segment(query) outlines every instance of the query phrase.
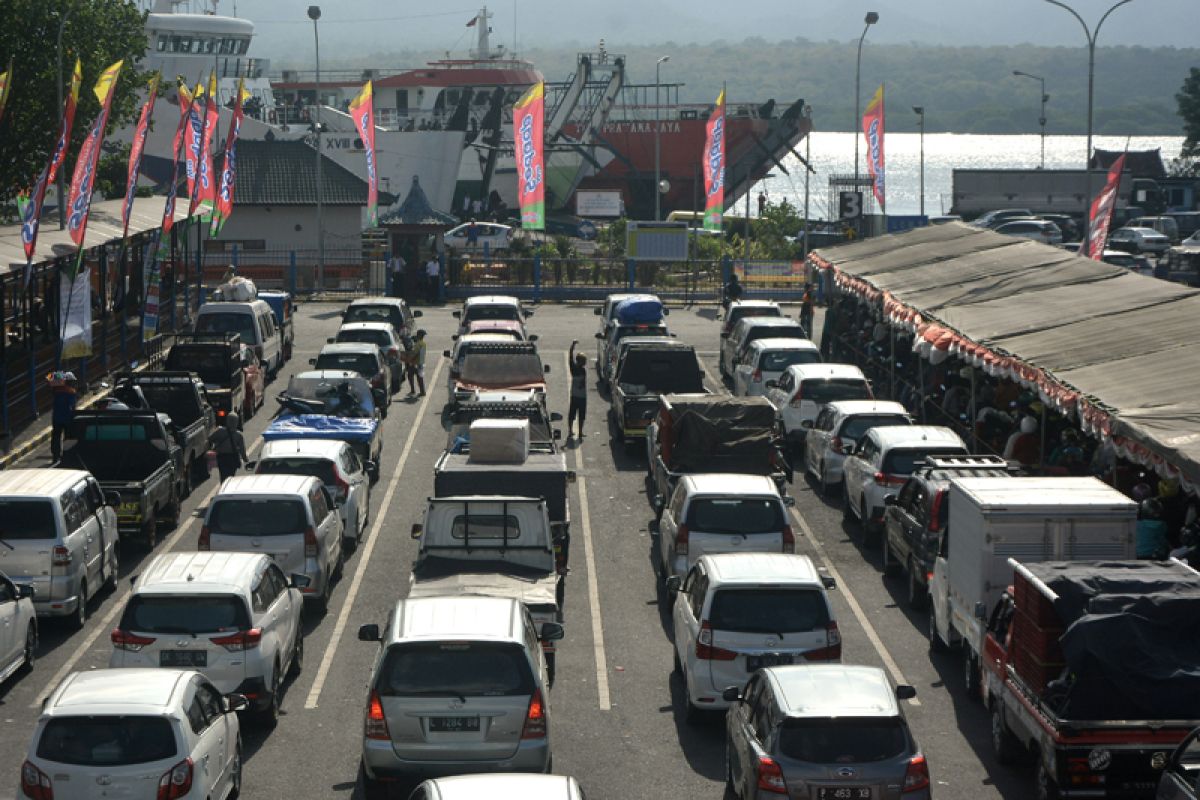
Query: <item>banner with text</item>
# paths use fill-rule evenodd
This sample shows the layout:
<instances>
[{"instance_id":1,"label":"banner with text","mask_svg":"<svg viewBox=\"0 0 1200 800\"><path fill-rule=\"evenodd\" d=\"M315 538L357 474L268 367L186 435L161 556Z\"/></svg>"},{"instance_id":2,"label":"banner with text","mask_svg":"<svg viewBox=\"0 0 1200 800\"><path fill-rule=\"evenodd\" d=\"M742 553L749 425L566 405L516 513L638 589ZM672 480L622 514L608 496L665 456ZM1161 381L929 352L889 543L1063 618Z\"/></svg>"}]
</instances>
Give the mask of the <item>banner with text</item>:
<instances>
[{"instance_id":1,"label":"banner with text","mask_svg":"<svg viewBox=\"0 0 1200 800\"><path fill-rule=\"evenodd\" d=\"M522 228L529 230L545 230L545 183L543 153L544 107L544 83L538 83L529 89L513 107L513 125L518 175L519 202Z\"/></svg>"},{"instance_id":2,"label":"banner with text","mask_svg":"<svg viewBox=\"0 0 1200 800\"><path fill-rule=\"evenodd\" d=\"M240 80L227 138L219 187L211 227L211 235L215 237L232 213L236 182L236 145L244 115L244 101L251 96L244 86L244 81Z\"/></svg>"},{"instance_id":3,"label":"banner with text","mask_svg":"<svg viewBox=\"0 0 1200 800\"><path fill-rule=\"evenodd\" d=\"M884 147L885 125L884 86L881 85L868 104L862 119L862 127L866 142L866 159L869 173L873 179L873 192L881 210L885 210L885 154Z\"/></svg>"},{"instance_id":4,"label":"banner with text","mask_svg":"<svg viewBox=\"0 0 1200 800\"><path fill-rule=\"evenodd\" d=\"M367 216L369 227L378 226L378 178L376 160L374 115L373 104L373 84L369 80L348 107L363 144L367 162L368 192Z\"/></svg>"},{"instance_id":5,"label":"banner with text","mask_svg":"<svg viewBox=\"0 0 1200 800\"><path fill-rule=\"evenodd\" d=\"M81 248L84 241L97 168L116 84L123 62L118 61L107 68L101 75L94 87L94 93L102 106L77 158L66 208L68 212L67 227L72 240Z\"/></svg>"},{"instance_id":6,"label":"banner with text","mask_svg":"<svg viewBox=\"0 0 1200 800\"><path fill-rule=\"evenodd\" d=\"M123 237L128 236L129 219L135 198L140 169L150 122L156 102L159 79L157 72L151 80L148 98L142 108L132 142L127 169L127 188L122 213Z\"/></svg>"},{"instance_id":7,"label":"banner with text","mask_svg":"<svg viewBox=\"0 0 1200 800\"><path fill-rule=\"evenodd\" d=\"M715 108L706 126L706 140L703 158L705 193L706 198L703 225L706 230L720 231L722 229L724 197L725 163L725 90L723 89L718 97Z\"/></svg>"},{"instance_id":8,"label":"banner with text","mask_svg":"<svg viewBox=\"0 0 1200 800\"><path fill-rule=\"evenodd\" d=\"M1123 153L1110 168L1105 186L1096 197L1092 204L1090 212L1087 255L1094 260L1102 260L1116 201L1123 168L1127 156Z\"/></svg>"}]
</instances>

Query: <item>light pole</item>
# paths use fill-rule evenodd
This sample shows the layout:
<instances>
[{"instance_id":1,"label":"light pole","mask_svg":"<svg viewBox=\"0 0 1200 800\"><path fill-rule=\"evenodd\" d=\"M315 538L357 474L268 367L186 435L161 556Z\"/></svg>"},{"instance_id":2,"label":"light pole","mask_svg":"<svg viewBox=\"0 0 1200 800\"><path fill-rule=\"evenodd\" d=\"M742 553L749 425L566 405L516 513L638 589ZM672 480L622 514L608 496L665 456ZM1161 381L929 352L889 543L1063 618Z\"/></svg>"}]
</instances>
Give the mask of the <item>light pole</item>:
<instances>
[{"instance_id":1,"label":"light pole","mask_svg":"<svg viewBox=\"0 0 1200 800\"><path fill-rule=\"evenodd\" d=\"M1118 8L1132 0L1120 0L1109 8L1101 17L1094 29L1090 29L1080 15L1072 8L1059 0L1044 0L1047 2L1062 8L1072 15L1083 27L1087 41L1089 57L1088 70L1087 138L1087 152L1085 160L1085 180L1086 190L1083 233L1082 241L1087 242L1090 231L1090 221L1088 209L1092 200L1091 191L1091 168L1093 124L1094 68L1096 39L1105 20Z\"/></svg>"},{"instance_id":2,"label":"light pole","mask_svg":"<svg viewBox=\"0 0 1200 800\"><path fill-rule=\"evenodd\" d=\"M855 145L854 154L854 191L858 193L859 163L859 129L861 117L860 104L860 87L862 46L870 26L878 22L879 16L877 12L869 11L865 17L865 25L858 44L856 63L855 90L855 114L852 127Z\"/></svg>"},{"instance_id":3,"label":"light pole","mask_svg":"<svg viewBox=\"0 0 1200 800\"><path fill-rule=\"evenodd\" d=\"M1044 77L1028 73L1018 70L1013 70L1013 76L1025 77L1039 82L1041 89L1041 108L1039 122L1041 133L1041 157L1040 168L1045 169L1045 144L1047 117L1046 112L1046 104L1049 100L1049 96L1045 91L1045 81Z\"/></svg>"},{"instance_id":4,"label":"light pole","mask_svg":"<svg viewBox=\"0 0 1200 800\"><path fill-rule=\"evenodd\" d=\"M811 166L811 141L812 129L811 125L812 113L812 107L806 104L802 111L803 116L809 121L809 129L805 136L806 149L805 162L805 187L803 245L803 257L806 262L809 249L810 225L809 221L810 211L809 207L810 193L810 177L813 170Z\"/></svg>"},{"instance_id":5,"label":"light pole","mask_svg":"<svg viewBox=\"0 0 1200 800\"><path fill-rule=\"evenodd\" d=\"M72 10L68 2L60 18L57 34L56 46L57 54L57 80L56 84L57 108L61 115L63 106L63 79L62 56L62 41L65 25ZM56 179L57 192L58 198L57 202L59 225L60 230L65 229L65 203L63 170L59 169Z\"/></svg>"},{"instance_id":6,"label":"light pole","mask_svg":"<svg viewBox=\"0 0 1200 800\"><path fill-rule=\"evenodd\" d=\"M925 110L923 106L913 106L913 112L919 116L920 167L919 168L920 216L925 216L925 189L924 180L925 176L924 163L924 149L923 144L925 128Z\"/></svg>"},{"instance_id":7,"label":"light pole","mask_svg":"<svg viewBox=\"0 0 1200 800\"><path fill-rule=\"evenodd\" d=\"M661 127L660 106L660 68L662 64L670 60L670 55L664 55L657 59L655 74L655 178L654 184L655 208L655 220L661 220L661 210L660 206L661 200L660 153L661 149L660 140Z\"/></svg>"},{"instance_id":8,"label":"light pole","mask_svg":"<svg viewBox=\"0 0 1200 800\"><path fill-rule=\"evenodd\" d=\"M320 6L310 5L307 11L308 16L313 22L314 29L316 89L315 122L317 151L316 164L317 228L318 251L317 288L323 291L325 283L325 247L323 225L322 133L321 124L321 94L318 21L321 15Z\"/></svg>"}]
</instances>

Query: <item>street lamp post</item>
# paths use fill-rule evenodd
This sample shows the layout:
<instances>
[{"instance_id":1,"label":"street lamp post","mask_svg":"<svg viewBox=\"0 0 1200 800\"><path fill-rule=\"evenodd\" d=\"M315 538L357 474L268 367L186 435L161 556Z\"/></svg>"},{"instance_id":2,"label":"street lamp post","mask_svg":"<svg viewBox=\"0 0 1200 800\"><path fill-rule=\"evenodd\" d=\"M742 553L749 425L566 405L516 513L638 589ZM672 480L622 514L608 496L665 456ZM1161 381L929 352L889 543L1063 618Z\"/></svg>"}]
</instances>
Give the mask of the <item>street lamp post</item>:
<instances>
[{"instance_id":1,"label":"street lamp post","mask_svg":"<svg viewBox=\"0 0 1200 800\"><path fill-rule=\"evenodd\" d=\"M656 63L655 78L655 174L654 186L655 206L655 220L661 220L661 193L660 158L661 146L660 141L661 127L660 104L660 66L671 59L669 55L659 57Z\"/></svg>"},{"instance_id":2,"label":"street lamp post","mask_svg":"<svg viewBox=\"0 0 1200 800\"><path fill-rule=\"evenodd\" d=\"M1090 231L1090 221L1088 211L1092 199L1091 192L1091 172L1090 163L1092 154L1095 45L1100 30L1106 19L1118 8L1132 0L1120 0L1109 8L1101 17L1094 29L1091 29L1077 12L1069 6L1059 0L1044 0L1047 2L1062 8L1072 15L1081 24L1087 40L1089 57L1088 72L1087 137L1085 167L1086 190L1083 235L1082 241L1087 242Z\"/></svg>"},{"instance_id":3,"label":"street lamp post","mask_svg":"<svg viewBox=\"0 0 1200 800\"><path fill-rule=\"evenodd\" d=\"M1044 77L1017 70L1013 70L1013 76L1025 77L1039 82L1041 89L1041 108L1039 120L1041 141L1041 155L1040 168L1045 169L1045 144L1047 117L1046 112L1046 104L1049 100L1049 96L1045 90L1045 81Z\"/></svg>"},{"instance_id":4,"label":"street lamp post","mask_svg":"<svg viewBox=\"0 0 1200 800\"><path fill-rule=\"evenodd\" d=\"M854 152L854 192L859 191L858 183L859 173L859 138L858 131L861 117L860 102L860 87L862 46L870 26L878 22L879 16L877 12L869 11L864 18L865 25L858 44L856 63L855 90L855 114L851 130L854 132L855 147Z\"/></svg>"},{"instance_id":5,"label":"street lamp post","mask_svg":"<svg viewBox=\"0 0 1200 800\"><path fill-rule=\"evenodd\" d=\"M920 158L919 175L920 209L919 213L922 218L925 214L925 184L924 149L923 144L925 128L925 110L923 106L913 106L913 112L919 116L919 146Z\"/></svg>"},{"instance_id":6,"label":"street lamp post","mask_svg":"<svg viewBox=\"0 0 1200 800\"><path fill-rule=\"evenodd\" d=\"M317 287L319 291L325 289L325 246L323 224L322 131L321 126L321 93L319 47L318 21L321 16L320 6L310 5L307 11L308 17L313 21L314 31L316 100L315 107L316 150L317 154L315 175L316 179L318 258L317 267Z\"/></svg>"},{"instance_id":7,"label":"street lamp post","mask_svg":"<svg viewBox=\"0 0 1200 800\"><path fill-rule=\"evenodd\" d=\"M805 162L805 189L803 243L803 257L806 262L809 249L810 227L809 219L810 213L809 203L810 199L810 177L813 170L811 166L811 138L812 130L811 126L812 112L812 107L806 104L802 110L802 114L809 122L809 129L805 136L806 149Z\"/></svg>"}]
</instances>

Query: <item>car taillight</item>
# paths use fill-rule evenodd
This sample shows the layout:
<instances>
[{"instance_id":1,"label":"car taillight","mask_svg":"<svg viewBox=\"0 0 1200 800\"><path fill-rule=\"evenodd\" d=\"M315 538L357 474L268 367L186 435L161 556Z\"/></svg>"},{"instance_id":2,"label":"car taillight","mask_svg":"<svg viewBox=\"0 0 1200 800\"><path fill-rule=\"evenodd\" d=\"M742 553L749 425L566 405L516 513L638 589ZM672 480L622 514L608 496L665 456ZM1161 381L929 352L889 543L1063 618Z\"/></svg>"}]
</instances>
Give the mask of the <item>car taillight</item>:
<instances>
[{"instance_id":1,"label":"car taillight","mask_svg":"<svg viewBox=\"0 0 1200 800\"><path fill-rule=\"evenodd\" d=\"M760 368L753 371L752 376L752 380L754 383L758 383L762 381L762 369Z\"/></svg>"},{"instance_id":2,"label":"car taillight","mask_svg":"<svg viewBox=\"0 0 1200 800\"><path fill-rule=\"evenodd\" d=\"M27 759L23 764L21 770L21 788L25 797L35 800L53 800L54 795L50 778Z\"/></svg>"},{"instance_id":3,"label":"car taillight","mask_svg":"<svg viewBox=\"0 0 1200 800\"><path fill-rule=\"evenodd\" d=\"M787 794L786 783L780 766L774 759L765 755L758 757L757 774L757 788L761 791L778 794Z\"/></svg>"},{"instance_id":4,"label":"car taillight","mask_svg":"<svg viewBox=\"0 0 1200 800\"><path fill-rule=\"evenodd\" d=\"M257 627L241 631L229 636L211 638L212 643L223 647L230 652L239 652L249 650L259 646L262 639L262 631Z\"/></svg>"},{"instance_id":5,"label":"car taillight","mask_svg":"<svg viewBox=\"0 0 1200 800\"><path fill-rule=\"evenodd\" d=\"M690 532L689 528L686 524L680 524L677 529L675 540L675 550L677 555L688 555L689 539Z\"/></svg>"},{"instance_id":6,"label":"car taillight","mask_svg":"<svg viewBox=\"0 0 1200 800\"><path fill-rule=\"evenodd\" d=\"M836 621L830 621L826 626L826 647L808 651L804 653L805 661L839 661L841 657L842 642L838 625Z\"/></svg>"},{"instance_id":7,"label":"car taillight","mask_svg":"<svg viewBox=\"0 0 1200 800\"><path fill-rule=\"evenodd\" d=\"M842 438L834 435L830 442L830 448L833 453L838 454L842 454L844 451L844 444Z\"/></svg>"},{"instance_id":8,"label":"car taillight","mask_svg":"<svg viewBox=\"0 0 1200 800\"><path fill-rule=\"evenodd\" d=\"M946 495L946 490L939 490L935 495L932 503L928 528L929 532L938 533L941 528L941 515Z\"/></svg>"},{"instance_id":9,"label":"car taillight","mask_svg":"<svg viewBox=\"0 0 1200 800\"><path fill-rule=\"evenodd\" d=\"M524 740L545 738L547 734L546 711L543 697L540 689L536 689L530 700L521 737Z\"/></svg>"},{"instance_id":10,"label":"car taillight","mask_svg":"<svg viewBox=\"0 0 1200 800\"><path fill-rule=\"evenodd\" d=\"M365 738L377 740L390 740L390 735L379 694L373 690L370 696L364 728Z\"/></svg>"},{"instance_id":11,"label":"car taillight","mask_svg":"<svg viewBox=\"0 0 1200 800\"><path fill-rule=\"evenodd\" d=\"M881 472L876 472L873 477L876 484L880 486L896 486L903 485L906 481L905 476L896 476Z\"/></svg>"},{"instance_id":12,"label":"car taillight","mask_svg":"<svg viewBox=\"0 0 1200 800\"><path fill-rule=\"evenodd\" d=\"M64 546L56 546L52 548L52 566L64 566L69 565L72 561L72 556L68 548Z\"/></svg>"},{"instance_id":13,"label":"car taillight","mask_svg":"<svg viewBox=\"0 0 1200 800\"><path fill-rule=\"evenodd\" d=\"M911 758L906 771L902 792L906 793L925 789L930 786L930 777L927 762L923 755L916 755Z\"/></svg>"},{"instance_id":14,"label":"car taillight","mask_svg":"<svg viewBox=\"0 0 1200 800\"><path fill-rule=\"evenodd\" d=\"M112 631L110 635L111 642L115 648L131 652L138 652L145 646L153 643L156 638L139 636L124 630L117 628Z\"/></svg>"},{"instance_id":15,"label":"car taillight","mask_svg":"<svg viewBox=\"0 0 1200 800\"><path fill-rule=\"evenodd\" d=\"M736 652L712 646L712 631L711 624L705 619L701 624L695 647L695 655L698 660L706 660L729 661L733 660L738 656Z\"/></svg>"},{"instance_id":16,"label":"car taillight","mask_svg":"<svg viewBox=\"0 0 1200 800\"><path fill-rule=\"evenodd\" d=\"M348 496L350 488L349 483L342 478L341 475L335 472L334 476L335 480L335 490L334 495L336 500L344 501Z\"/></svg>"},{"instance_id":17,"label":"car taillight","mask_svg":"<svg viewBox=\"0 0 1200 800\"><path fill-rule=\"evenodd\" d=\"M791 399L789 403L790 407L795 408L802 408L802 385L797 388L795 395Z\"/></svg>"},{"instance_id":18,"label":"car taillight","mask_svg":"<svg viewBox=\"0 0 1200 800\"><path fill-rule=\"evenodd\" d=\"M307 527L304 533L304 553L306 558L316 558L318 553L318 543L316 534L316 530L312 527Z\"/></svg>"},{"instance_id":19,"label":"car taillight","mask_svg":"<svg viewBox=\"0 0 1200 800\"><path fill-rule=\"evenodd\" d=\"M197 549L200 551L208 551L210 548L210 528L205 524L201 529L197 544Z\"/></svg>"},{"instance_id":20,"label":"car taillight","mask_svg":"<svg viewBox=\"0 0 1200 800\"><path fill-rule=\"evenodd\" d=\"M394 360L399 357L400 351L398 347L393 346L388 349L388 355L390 359Z\"/></svg>"},{"instance_id":21,"label":"car taillight","mask_svg":"<svg viewBox=\"0 0 1200 800\"><path fill-rule=\"evenodd\" d=\"M796 543L793 528L789 525L784 525L782 532L782 552L787 553L795 553L796 549Z\"/></svg>"},{"instance_id":22,"label":"car taillight","mask_svg":"<svg viewBox=\"0 0 1200 800\"><path fill-rule=\"evenodd\" d=\"M370 385L375 388L380 388L383 384L383 373L377 373L370 381Z\"/></svg>"},{"instance_id":23,"label":"car taillight","mask_svg":"<svg viewBox=\"0 0 1200 800\"><path fill-rule=\"evenodd\" d=\"M174 800L185 797L191 789L194 771L194 765L191 759L187 758L174 766L161 777L158 785L157 800Z\"/></svg>"}]
</instances>

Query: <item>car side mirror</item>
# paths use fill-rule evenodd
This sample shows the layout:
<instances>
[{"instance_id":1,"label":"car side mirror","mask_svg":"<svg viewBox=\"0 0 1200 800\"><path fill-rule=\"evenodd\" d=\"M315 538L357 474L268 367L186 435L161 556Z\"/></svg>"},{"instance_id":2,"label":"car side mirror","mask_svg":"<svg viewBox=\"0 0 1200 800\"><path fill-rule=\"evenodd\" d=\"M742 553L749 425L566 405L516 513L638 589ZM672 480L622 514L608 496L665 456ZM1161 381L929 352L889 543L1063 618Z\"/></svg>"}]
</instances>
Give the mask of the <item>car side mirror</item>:
<instances>
[{"instance_id":1,"label":"car side mirror","mask_svg":"<svg viewBox=\"0 0 1200 800\"><path fill-rule=\"evenodd\" d=\"M539 339L539 335L535 334L532 334L527 337L527 341L533 342L537 342Z\"/></svg>"},{"instance_id":2,"label":"car side mirror","mask_svg":"<svg viewBox=\"0 0 1200 800\"><path fill-rule=\"evenodd\" d=\"M594 334L594 338L598 340L603 340L606 338L604 333L600 332L596 332L598 333Z\"/></svg>"},{"instance_id":3,"label":"car side mirror","mask_svg":"<svg viewBox=\"0 0 1200 800\"><path fill-rule=\"evenodd\" d=\"M662 309L662 312L663 316L668 316L670 313L670 309L664 306Z\"/></svg>"},{"instance_id":4,"label":"car side mirror","mask_svg":"<svg viewBox=\"0 0 1200 800\"><path fill-rule=\"evenodd\" d=\"M599 316L600 316L604 313L602 308L594 308L593 311L594 315Z\"/></svg>"},{"instance_id":5,"label":"car side mirror","mask_svg":"<svg viewBox=\"0 0 1200 800\"><path fill-rule=\"evenodd\" d=\"M551 372L551 368L549 364L544 364L543 367L543 372L547 374Z\"/></svg>"},{"instance_id":6,"label":"car side mirror","mask_svg":"<svg viewBox=\"0 0 1200 800\"><path fill-rule=\"evenodd\" d=\"M819 579L824 589L829 590L837 589L837 584L836 579L832 577L824 567L820 567L818 570Z\"/></svg>"},{"instance_id":7,"label":"car side mirror","mask_svg":"<svg viewBox=\"0 0 1200 800\"><path fill-rule=\"evenodd\" d=\"M898 700L909 700L915 698L917 693L915 687L910 685L902 684L896 687L895 693Z\"/></svg>"},{"instance_id":8,"label":"car side mirror","mask_svg":"<svg viewBox=\"0 0 1200 800\"><path fill-rule=\"evenodd\" d=\"M419 318L423 317L423 312L420 310L414 310L411 315L415 318ZM458 316L457 312L454 316Z\"/></svg>"},{"instance_id":9,"label":"car side mirror","mask_svg":"<svg viewBox=\"0 0 1200 800\"><path fill-rule=\"evenodd\" d=\"M452 312L452 317L456 318L457 319L461 319L462 313L460 310L455 310L457 311Z\"/></svg>"},{"instance_id":10,"label":"car side mirror","mask_svg":"<svg viewBox=\"0 0 1200 800\"><path fill-rule=\"evenodd\" d=\"M723 690L722 695L723 700L730 703L739 702L743 699L742 690L736 686L731 686Z\"/></svg>"},{"instance_id":11,"label":"car side mirror","mask_svg":"<svg viewBox=\"0 0 1200 800\"><path fill-rule=\"evenodd\" d=\"M452 341L456 341L460 338L458 334L453 334L451 337Z\"/></svg>"},{"instance_id":12,"label":"car side mirror","mask_svg":"<svg viewBox=\"0 0 1200 800\"><path fill-rule=\"evenodd\" d=\"M779 384L777 380L773 379L769 379L771 380L766 381L765 386L768 388L778 388Z\"/></svg>"},{"instance_id":13,"label":"car side mirror","mask_svg":"<svg viewBox=\"0 0 1200 800\"><path fill-rule=\"evenodd\" d=\"M308 361L309 365L315 365L316 363L316 358L309 358Z\"/></svg>"},{"instance_id":14,"label":"car side mirror","mask_svg":"<svg viewBox=\"0 0 1200 800\"><path fill-rule=\"evenodd\" d=\"M565 630L562 624L555 622L544 622L541 626L538 636L539 640L544 642L561 640L565 635Z\"/></svg>"},{"instance_id":15,"label":"car side mirror","mask_svg":"<svg viewBox=\"0 0 1200 800\"><path fill-rule=\"evenodd\" d=\"M800 427L803 429L810 430L814 428L814 420L801 420Z\"/></svg>"},{"instance_id":16,"label":"car side mirror","mask_svg":"<svg viewBox=\"0 0 1200 800\"><path fill-rule=\"evenodd\" d=\"M442 353L443 357L447 358L451 358L451 352L448 348L447 350L443 350Z\"/></svg>"},{"instance_id":17,"label":"car side mirror","mask_svg":"<svg viewBox=\"0 0 1200 800\"><path fill-rule=\"evenodd\" d=\"M378 477L379 466L377 462L373 460L367 460L364 464L364 470L370 478Z\"/></svg>"},{"instance_id":18,"label":"car side mirror","mask_svg":"<svg viewBox=\"0 0 1200 800\"><path fill-rule=\"evenodd\" d=\"M336 337L329 337L326 339L327 343L335 343L336 339Z\"/></svg>"},{"instance_id":19,"label":"car side mirror","mask_svg":"<svg viewBox=\"0 0 1200 800\"><path fill-rule=\"evenodd\" d=\"M787 507L794 507L796 504L796 499L789 495L781 498L783 503Z\"/></svg>"},{"instance_id":20,"label":"car side mirror","mask_svg":"<svg viewBox=\"0 0 1200 800\"><path fill-rule=\"evenodd\" d=\"M559 422L563 420L562 414L558 412L551 412L550 417L550 422Z\"/></svg>"},{"instance_id":21,"label":"car side mirror","mask_svg":"<svg viewBox=\"0 0 1200 800\"><path fill-rule=\"evenodd\" d=\"M420 539L423 534L423 523L413 523L410 534L412 539Z\"/></svg>"},{"instance_id":22,"label":"car side mirror","mask_svg":"<svg viewBox=\"0 0 1200 800\"><path fill-rule=\"evenodd\" d=\"M18 598L33 598L35 594L34 586L29 584L18 584L16 587Z\"/></svg>"},{"instance_id":23,"label":"car side mirror","mask_svg":"<svg viewBox=\"0 0 1200 800\"><path fill-rule=\"evenodd\" d=\"M233 713L245 710L249 707L249 702L246 696L240 693L231 693L223 697L223 702L225 713Z\"/></svg>"},{"instance_id":24,"label":"car side mirror","mask_svg":"<svg viewBox=\"0 0 1200 800\"><path fill-rule=\"evenodd\" d=\"M552 432L552 438L556 441L561 439L561 429L554 429Z\"/></svg>"},{"instance_id":25,"label":"car side mirror","mask_svg":"<svg viewBox=\"0 0 1200 800\"><path fill-rule=\"evenodd\" d=\"M885 506L899 506L898 495L893 493L889 493L884 496L883 501Z\"/></svg>"},{"instance_id":26,"label":"car side mirror","mask_svg":"<svg viewBox=\"0 0 1200 800\"><path fill-rule=\"evenodd\" d=\"M381 640L380 630L378 624L366 624L361 626L358 631L357 637L360 641L371 642L377 642Z\"/></svg>"},{"instance_id":27,"label":"car side mirror","mask_svg":"<svg viewBox=\"0 0 1200 800\"><path fill-rule=\"evenodd\" d=\"M522 310L522 315L526 318L532 317L535 311L527 309Z\"/></svg>"},{"instance_id":28,"label":"car side mirror","mask_svg":"<svg viewBox=\"0 0 1200 800\"><path fill-rule=\"evenodd\" d=\"M669 576L666 581L666 588L668 592L675 593L679 592L681 588L682 582L681 578L678 576Z\"/></svg>"},{"instance_id":29,"label":"car side mirror","mask_svg":"<svg viewBox=\"0 0 1200 800\"><path fill-rule=\"evenodd\" d=\"M292 588L303 589L307 588L311 583L311 578L305 575L297 573L294 573L289 576L289 581L288 585Z\"/></svg>"},{"instance_id":30,"label":"car side mirror","mask_svg":"<svg viewBox=\"0 0 1200 800\"><path fill-rule=\"evenodd\" d=\"M104 493L105 504L115 508L120 506L121 498L119 492L113 491L108 491Z\"/></svg>"},{"instance_id":31,"label":"car side mirror","mask_svg":"<svg viewBox=\"0 0 1200 800\"><path fill-rule=\"evenodd\" d=\"M726 331L722 331L720 334L720 338L725 339L729 337L730 333Z\"/></svg>"}]
</instances>

